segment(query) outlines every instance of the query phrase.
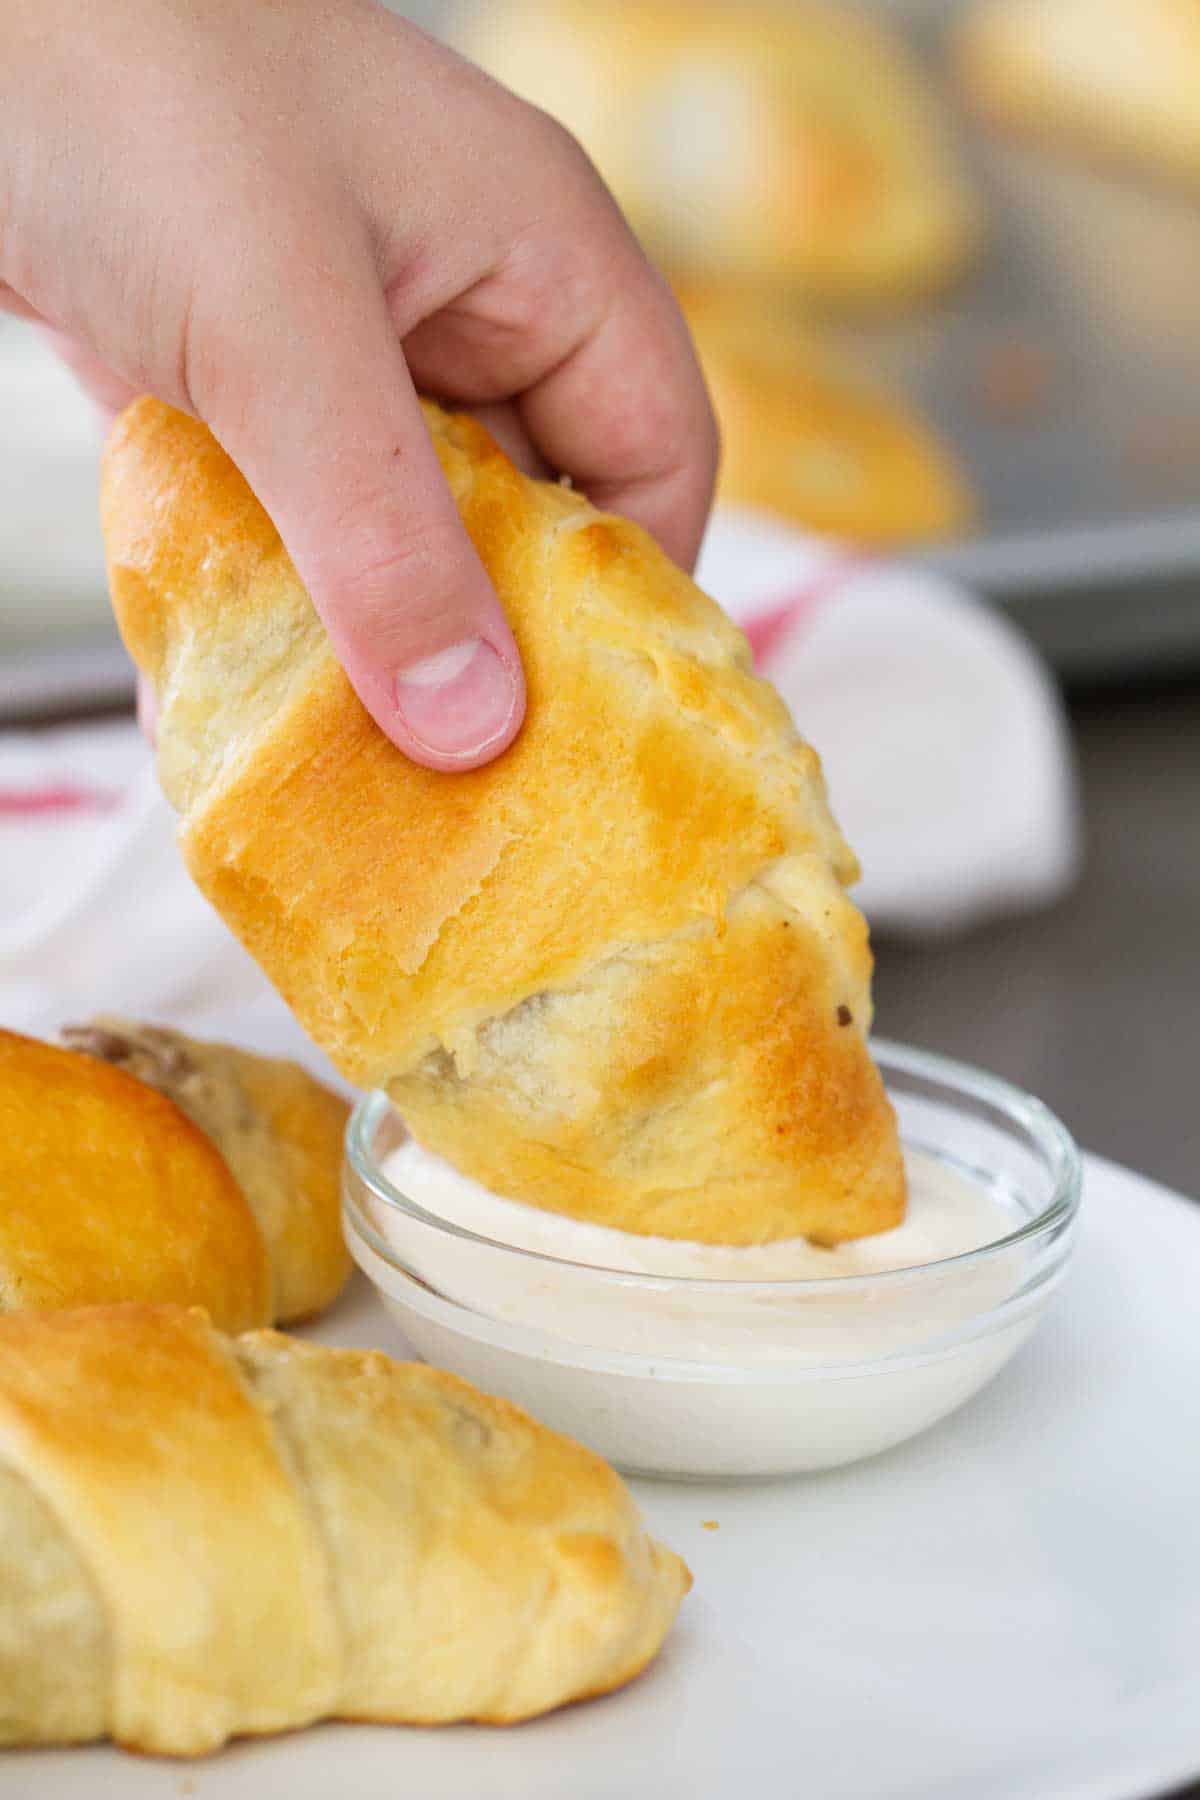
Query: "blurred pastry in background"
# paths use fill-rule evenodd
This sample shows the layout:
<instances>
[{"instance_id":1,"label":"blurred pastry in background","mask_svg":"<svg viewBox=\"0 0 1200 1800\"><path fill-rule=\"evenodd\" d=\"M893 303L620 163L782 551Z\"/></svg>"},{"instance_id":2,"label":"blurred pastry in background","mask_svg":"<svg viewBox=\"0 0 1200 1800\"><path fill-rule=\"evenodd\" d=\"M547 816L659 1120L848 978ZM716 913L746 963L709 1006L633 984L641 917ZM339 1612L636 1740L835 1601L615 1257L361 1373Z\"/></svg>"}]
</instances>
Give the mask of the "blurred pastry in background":
<instances>
[{"instance_id":1,"label":"blurred pastry in background","mask_svg":"<svg viewBox=\"0 0 1200 1800\"><path fill-rule=\"evenodd\" d=\"M955 56L962 83L978 107L1006 127L1055 136L1096 154L1124 159L1178 178L1200 182L1200 10L1194 0L986 0L968 15L956 42Z\"/></svg>"},{"instance_id":2,"label":"blurred pastry in background","mask_svg":"<svg viewBox=\"0 0 1200 1800\"><path fill-rule=\"evenodd\" d=\"M858 373L799 315L760 293L721 285L678 284L677 291L700 355L722 430L721 499L770 512L810 529L870 545L892 545L948 537L965 529L976 516L976 499L948 447L898 398Z\"/></svg>"},{"instance_id":3,"label":"blurred pastry in background","mask_svg":"<svg viewBox=\"0 0 1200 1800\"><path fill-rule=\"evenodd\" d=\"M459 41L467 53L505 83L558 118L581 139L657 259L680 271L728 273L795 284L826 302L905 299L937 287L962 270L980 233L976 202L959 168L936 100L894 34L853 10L822 4L686 4L664 0L501 0L473 10Z\"/></svg>"}]
</instances>

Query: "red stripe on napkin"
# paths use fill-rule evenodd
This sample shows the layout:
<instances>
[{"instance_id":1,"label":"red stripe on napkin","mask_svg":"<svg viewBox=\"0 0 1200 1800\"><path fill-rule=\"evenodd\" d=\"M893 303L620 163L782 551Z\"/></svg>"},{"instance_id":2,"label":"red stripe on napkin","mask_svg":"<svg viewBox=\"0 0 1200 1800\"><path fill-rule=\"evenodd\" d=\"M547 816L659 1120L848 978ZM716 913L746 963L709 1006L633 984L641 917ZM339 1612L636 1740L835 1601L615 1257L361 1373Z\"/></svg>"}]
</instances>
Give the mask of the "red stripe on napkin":
<instances>
[{"instance_id":1,"label":"red stripe on napkin","mask_svg":"<svg viewBox=\"0 0 1200 1800\"><path fill-rule=\"evenodd\" d=\"M112 811L121 804L121 791L88 787L65 781L34 787L0 787L0 819L9 819Z\"/></svg>"},{"instance_id":2,"label":"red stripe on napkin","mask_svg":"<svg viewBox=\"0 0 1200 1800\"><path fill-rule=\"evenodd\" d=\"M758 667L763 668L783 639L799 627L809 623L815 613L830 602L871 559L864 552L850 552L826 564L806 587L758 613L753 619L743 622L743 628Z\"/></svg>"}]
</instances>

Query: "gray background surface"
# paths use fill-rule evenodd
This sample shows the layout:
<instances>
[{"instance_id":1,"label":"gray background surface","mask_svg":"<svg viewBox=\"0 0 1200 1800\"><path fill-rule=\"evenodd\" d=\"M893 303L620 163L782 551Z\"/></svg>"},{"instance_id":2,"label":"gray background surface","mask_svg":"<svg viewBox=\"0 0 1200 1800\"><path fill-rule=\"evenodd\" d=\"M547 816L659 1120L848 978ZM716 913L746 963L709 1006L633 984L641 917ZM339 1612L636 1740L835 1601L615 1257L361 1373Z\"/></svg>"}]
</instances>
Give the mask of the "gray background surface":
<instances>
[{"instance_id":1,"label":"gray background surface","mask_svg":"<svg viewBox=\"0 0 1200 1800\"><path fill-rule=\"evenodd\" d=\"M1087 866L1074 892L1049 912L997 924L943 945L877 944L876 1019L878 1032L978 1062L1035 1091L1060 1114L1085 1145L1200 1198L1200 683L1200 679L1172 688L1098 694L1072 701L1072 719L1080 763L1087 844Z\"/></svg>"}]
</instances>

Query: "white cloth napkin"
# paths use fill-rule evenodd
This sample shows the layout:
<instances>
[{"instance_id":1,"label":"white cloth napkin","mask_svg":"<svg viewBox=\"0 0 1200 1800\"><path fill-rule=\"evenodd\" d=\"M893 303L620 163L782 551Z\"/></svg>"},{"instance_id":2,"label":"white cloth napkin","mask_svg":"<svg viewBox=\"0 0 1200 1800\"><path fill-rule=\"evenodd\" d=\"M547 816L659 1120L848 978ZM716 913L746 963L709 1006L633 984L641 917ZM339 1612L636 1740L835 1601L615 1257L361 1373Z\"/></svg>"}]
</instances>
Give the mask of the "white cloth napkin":
<instances>
[{"instance_id":1,"label":"white cloth napkin","mask_svg":"<svg viewBox=\"0 0 1200 1800\"><path fill-rule=\"evenodd\" d=\"M989 913L1045 903L1060 892L1075 872L1078 850L1070 751L1054 687L1030 647L986 607L928 574L865 562L759 521L726 514L713 526L701 577L748 629L761 663L784 692L800 728L821 750L836 809L866 871L859 894L876 928L931 933L960 928ZM103 1008L198 1024L233 1009L242 1020L272 1016L280 1007L255 966L192 886L175 849L172 816L158 792L148 751L131 723L0 735L0 1023L37 1030Z\"/></svg>"},{"instance_id":2,"label":"white cloth napkin","mask_svg":"<svg viewBox=\"0 0 1200 1800\"><path fill-rule=\"evenodd\" d=\"M1081 849L1074 762L1064 711L1051 675L1027 639L999 613L956 585L919 568L862 557L747 514L720 513L710 534L698 576L747 630L763 668L781 690L802 733L820 752L835 811L864 868L856 896L877 930L912 936L958 932L988 917L1047 905L1069 888L1079 869Z\"/></svg>"},{"instance_id":3,"label":"white cloth napkin","mask_svg":"<svg viewBox=\"0 0 1200 1800\"><path fill-rule=\"evenodd\" d=\"M270 990L259 971L189 880L176 849L172 814L159 793L149 750L132 722L36 734L9 732L0 737L0 1024L38 1031L102 1009L184 1022L215 1010L261 1003Z\"/></svg>"}]
</instances>

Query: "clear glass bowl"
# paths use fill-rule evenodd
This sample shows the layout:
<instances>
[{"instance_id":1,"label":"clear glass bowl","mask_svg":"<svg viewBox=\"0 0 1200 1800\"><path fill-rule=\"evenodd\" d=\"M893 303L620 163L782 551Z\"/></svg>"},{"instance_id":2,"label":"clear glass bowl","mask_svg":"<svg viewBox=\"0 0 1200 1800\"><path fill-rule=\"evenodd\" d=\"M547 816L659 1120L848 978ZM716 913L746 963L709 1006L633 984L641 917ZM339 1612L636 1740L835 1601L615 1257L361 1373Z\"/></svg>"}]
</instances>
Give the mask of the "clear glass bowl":
<instances>
[{"instance_id":1,"label":"clear glass bowl","mask_svg":"<svg viewBox=\"0 0 1200 1800\"><path fill-rule=\"evenodd\" d=\"M981 1189L1003 1210L996 1240L963 1254L884 1273L770 1281L648 1274L595 1266L488 1238L426 1210L389 1181L382 1164L407 1134L387 1096L376 1092L360 1102L348 1126L344 1197L350 1248L417 1352L588 1444L626 1472L691 1479L746 1479L823 1469L872 1455L917 1434L958 1407L990 1380L1028 1338L1060 1283L1071 1249L1080 1194L1079 1156L1067 1130L1040 1102L999 1079L924 1051L878 1042L872 1047L897 1111L913 1188L939 1166Z\"/></svg>"}]
</instances>

